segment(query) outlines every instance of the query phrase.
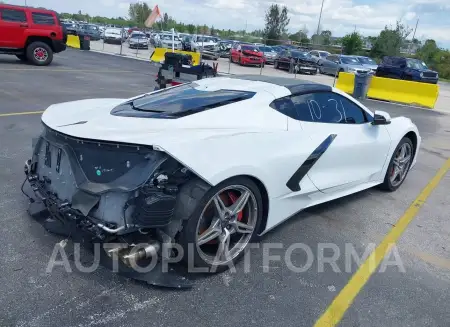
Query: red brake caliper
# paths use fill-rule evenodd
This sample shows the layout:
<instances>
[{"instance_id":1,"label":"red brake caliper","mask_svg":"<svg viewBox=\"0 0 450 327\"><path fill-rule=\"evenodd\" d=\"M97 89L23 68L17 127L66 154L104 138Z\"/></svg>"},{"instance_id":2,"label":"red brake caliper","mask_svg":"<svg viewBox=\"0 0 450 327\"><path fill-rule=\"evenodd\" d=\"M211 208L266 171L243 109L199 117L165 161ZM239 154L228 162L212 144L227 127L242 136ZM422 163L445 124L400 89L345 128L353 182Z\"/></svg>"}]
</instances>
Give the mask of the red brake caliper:
<instances>
[{"instance_id":1,"label":"red brake caliper","mask_svg":"<svg viewBox=\"0 0 450 327\"><path fill-rule=\"evenodd\" d=\"M238 198L234 193L230 192L228 192L228 195L230 199L232 204L236 202ZM242 221L243 215L242 209L238 214L237 220L240 221Z\"/></svg>"}]
</instances>

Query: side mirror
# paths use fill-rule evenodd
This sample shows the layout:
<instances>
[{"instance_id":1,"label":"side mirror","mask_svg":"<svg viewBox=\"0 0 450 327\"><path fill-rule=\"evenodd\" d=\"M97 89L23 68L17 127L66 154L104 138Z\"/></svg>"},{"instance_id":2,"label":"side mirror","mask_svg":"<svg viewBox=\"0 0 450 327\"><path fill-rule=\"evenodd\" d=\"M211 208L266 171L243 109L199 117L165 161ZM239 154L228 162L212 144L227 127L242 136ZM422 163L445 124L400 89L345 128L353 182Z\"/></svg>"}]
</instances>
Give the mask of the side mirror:
<instances>
[{"instance_id":1,"label":"side mirror","mask_svg":"<svg viewBox=\"0 0 450 327\"><path fill-rule=\"evenodd\" d=\"M382 111L375 111L374 116L372 123L372 125L386 125L391 123L391 119L390 115L386 112Z\"/></svg>"}]
</instances>

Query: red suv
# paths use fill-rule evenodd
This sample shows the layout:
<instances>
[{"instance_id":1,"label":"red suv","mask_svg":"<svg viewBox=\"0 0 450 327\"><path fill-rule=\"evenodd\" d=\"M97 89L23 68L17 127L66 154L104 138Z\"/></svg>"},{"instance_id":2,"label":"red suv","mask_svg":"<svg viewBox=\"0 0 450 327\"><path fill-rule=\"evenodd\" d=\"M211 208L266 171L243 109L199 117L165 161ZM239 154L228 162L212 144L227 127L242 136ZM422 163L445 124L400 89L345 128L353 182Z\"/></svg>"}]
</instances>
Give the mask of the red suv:
<instances>
[{"instance_id":1,"label":"red suv","mask_svg":"<svg viewBox=\"0 0 450 327\"><path fill-rule=\"evenodd\" d=\"M255 65L264 67L265 60L263 52L260 51L259 48L254 45L250 44L245 44L235 43L230 51L230 61L238 63L241 65Z\"/></svg>"},{"instance_id":2,"label":"red suv","mask_svg":"<svg viewBox=\"0 0 450 327\"><path fill-rule=\"evenodd\" d=\"M58 16L56 12L50 10L2 4L0 2L0 54L9 54L16 55L21 61L29 61L36 65L45 66L52 62L54 53L58 53L66 49L67 33L65 27L61 24Z\"/></svg>"}]
</instances>

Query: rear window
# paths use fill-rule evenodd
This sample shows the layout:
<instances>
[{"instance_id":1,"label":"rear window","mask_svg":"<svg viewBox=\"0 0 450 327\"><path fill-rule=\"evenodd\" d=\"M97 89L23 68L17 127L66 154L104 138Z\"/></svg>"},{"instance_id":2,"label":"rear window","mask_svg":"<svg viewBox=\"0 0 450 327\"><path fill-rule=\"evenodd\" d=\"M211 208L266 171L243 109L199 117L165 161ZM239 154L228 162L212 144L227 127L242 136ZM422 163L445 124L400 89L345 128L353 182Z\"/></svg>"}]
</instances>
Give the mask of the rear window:
<instances>
[{"instance_id":1,"label":"rear window","mask_svg":"<svg viewBox=\"0 0 450 327\"><path fill-rule=\"evenodd\" d=\"M53 15L52 14L42 13L37 13L33 12L32 15L32 19L34 24L41 25L55 25L55 20Z\"/></svg>"},{"instance_id":2,"label":"rear window","mask_svg":"<svg viewBox=\"0 0 450 327\"><path fill-rule=\"evenodd\" d=\"M162 90L156 93L150 94L121 105L115 108L111 113L115 115L137 117L166 118L176 118L185 116L206 110L248 99L254 96L254 92L231 90L224 89L211 91L203 89L196 83L189 83L175 87Z\"/></svg>"},{"instance_id":3,"label":"rear window","mask_svg":"<svg viewBox=\"0 0 450 327\"><path fill-rule=\"evenodd\" d=\"M26 14L23 10L7 9L0 9L0 16L1 20L5 21L14 22L27 22Z\"/></svg>"}]
</instances>

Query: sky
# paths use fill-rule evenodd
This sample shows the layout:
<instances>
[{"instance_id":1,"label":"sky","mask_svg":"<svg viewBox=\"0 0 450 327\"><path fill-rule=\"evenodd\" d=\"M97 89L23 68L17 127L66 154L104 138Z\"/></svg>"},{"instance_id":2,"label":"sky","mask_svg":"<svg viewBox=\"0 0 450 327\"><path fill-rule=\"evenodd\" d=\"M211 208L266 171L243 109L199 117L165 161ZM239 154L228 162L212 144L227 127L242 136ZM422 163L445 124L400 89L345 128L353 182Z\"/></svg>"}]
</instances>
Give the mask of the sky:
<instances>
[{"instance_id":1,"label":"sky","mask_svg":"<svg viewBox=\"0 0 450 327\"><path fill-rule=\"evenodd\" d=\"M331 30L334 36L342 36L355 30L365 36L377 36L386 25L395 25L396 21L400 20L412 28L416 26L417 18L419 20L416 37L421 40L432 38L436 40L441 47L450 48L450 0L324 0L321 28ZM154 0L147 2L152 9L157 3L162 13L166 12L175 19L185 23L204 24L222 29L244 30L247 26L247 31L263 28L265 12L272 2L288 6L290 21L288 28L291 33L295 32L306 27L311 36L317 28L321 3L320 0L175 0ZM127 16L129 4L137 0L3 0L8 3L23 5L26 1L29 6L41 6L61 12L77 13L79 9L84 13L110 17Z\"/></svg>"}]
</instances>

